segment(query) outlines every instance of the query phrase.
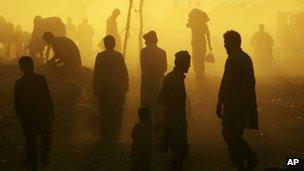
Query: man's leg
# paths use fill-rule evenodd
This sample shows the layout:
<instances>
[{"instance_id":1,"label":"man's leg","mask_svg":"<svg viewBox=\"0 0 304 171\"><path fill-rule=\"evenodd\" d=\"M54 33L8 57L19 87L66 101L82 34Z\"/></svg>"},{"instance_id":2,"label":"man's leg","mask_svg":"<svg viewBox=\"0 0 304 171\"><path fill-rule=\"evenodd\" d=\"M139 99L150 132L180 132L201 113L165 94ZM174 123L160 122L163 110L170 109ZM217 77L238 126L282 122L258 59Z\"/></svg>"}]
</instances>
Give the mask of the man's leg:
<instances>
[{"instance_id":1,"label":"man's leg","mask_svg":"<svg viewBox=\"0 0 304 171\"><path fill-rule=\"evenodd\" d=\"M27 124L22 124L23 132L25 137L26 161L27 166L28 166L33 169L36 168L37 163L38 159L38 154L39 152L37 139L37 135L34 128Z\"/></svg>"},{"instance_id":2,"label":"man's leg","mask_svg":"<svg viewBox=\"0 0 304 171\"><path fill-rule=\"evenodd\" d=\"M177 137L172 137L172 140L170 137L170 148L173 155L170 160L169 166L169 170L172 171L182 171L183 169L184 160L186 157L188 153L188 146L187 137L185 136L175 136Z\"/></svg>"},{"instance_id":3,"label":"man's leg","mask_svg":"<svg viewBox=\"0 0 304 171\"><path fill-rule=\"evenodd\" d=\"M240 131L239 133L236 129L225 127L224 126L222 131L223 137L226 142L228 146L229 153L232 165L238 167L242 167L245 165L244 162L244 157L242 154L242 146L243 141L242 137L238 137L240 136Z\"/></svg>"},{"instance_id":4,"label":"man's leg","mask_svg":"<svg viewBox=\"0 0 304 171\"><path fill-rule=\"evenodd\" d=\"M53 133L51 125L48 125L44 128L43 129L41 135L41 158L43 165L47 166L48 165L50 160L49 157L49 151L51 150L52 140L52 131Z\"/></svg>"}]
</instances>

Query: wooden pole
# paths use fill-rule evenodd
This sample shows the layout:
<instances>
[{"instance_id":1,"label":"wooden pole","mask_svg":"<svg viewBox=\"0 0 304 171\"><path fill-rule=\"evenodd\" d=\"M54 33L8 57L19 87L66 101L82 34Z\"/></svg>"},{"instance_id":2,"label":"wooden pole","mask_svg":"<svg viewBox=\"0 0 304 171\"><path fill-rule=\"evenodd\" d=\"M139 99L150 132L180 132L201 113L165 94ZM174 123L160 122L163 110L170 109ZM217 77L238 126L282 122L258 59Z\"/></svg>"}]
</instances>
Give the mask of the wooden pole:
<instances>
[{"instance_id":1,"label":"wooden pole","mask_svg":"<svg viewBox=\"0 0 304 171\"><path fill-rule=\"evenodd\" d=\"M131 16L131 12L133 4L133 0L130 0L128 12L126 27L126 29L124 41L123 48L123 55L126 59L127 40L128 41L130 29Z\"/></svg>"},{"instance_id":2,"label":"wooden pole","mask_svg":"<svg viewBox=\"0 0 304 171\"><path fill-rule=\"evenodd\" d=\"M144 0L141 0L140 3L139 9L140 21L140 28L138 37L139 51L139 55L140 53L140 52L143 47L143 8Z\"/></svg>"}]
</instances>

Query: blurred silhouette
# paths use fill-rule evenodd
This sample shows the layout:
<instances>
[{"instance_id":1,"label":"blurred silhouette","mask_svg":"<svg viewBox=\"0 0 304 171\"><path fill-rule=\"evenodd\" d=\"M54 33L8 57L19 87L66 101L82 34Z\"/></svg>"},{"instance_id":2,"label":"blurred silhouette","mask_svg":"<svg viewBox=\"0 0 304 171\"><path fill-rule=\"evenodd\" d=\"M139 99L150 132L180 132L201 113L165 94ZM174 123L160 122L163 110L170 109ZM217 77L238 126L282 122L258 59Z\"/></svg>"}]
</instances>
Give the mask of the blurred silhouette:
<instances>
[{"instance_id":1,"label":"blurred silhouette","mask_svg":"<svg viewBox=\"0 0 304 171\"><path fill-rule=\"evenodd\" d=\"M25 51L27 45L30 37L29 38L29 33L25 31L22 30L22 26L21 25L17 25L15 31L15 42L16 56L20 56L25 55L26 52Z\"/></svg>"},{"instance_id":2,"label":"blurred silhouette","mask_svg":"<svg viewBox=\"0 0 304 171\"><path fill-rule=\"evenodd\" d=\"M28 47L29 51L29 55L34 58L35 61L44 57L43 52L44 49L46 44L44 40L43 39L43 34L47 31L51 32L55 36L66 36L66 30L65 25L59 17L55 17L43 18L40 16L36 16L34 19L34 26L32 34L31 40ZM47 59L50 51L50 47L49 46L46 53L46 57ZM40 63L44 61L42 61L37 62Z\"/></svg>"},{"instance_id":3,"label":"blurred silhouette","mask_svg":"<svg viewBox=\"0 0 304 171\"><path fill-rule=\"evenodd\" d=\"M45 166L49 164L49 158L48 153L51 149L52 137L52 129L51 124L54 120L53 109L53 105L52 100L45 77L41 75L34 73L34 68L33 61L29 56L25 56L20 58L19 62L19 66L21 70L24 74L20 79L18 79L15 85L15 109L20 120L22 127L23 132L26 140L26 164L31 170L35 170L37 166L38 158L40 152L42 162ZM38 137L41 136L39 143L38 141Z\"/></svg>"},{"instance_id":4,"label":"blurred silhouette","mask_svg":"<svg viewBox=\"0 0 304 171\"><path fill-rule=\"evenodd\" d=\"M187 128L187 123L185 106L186 100L186 92L184 83L185 75L188 71L190 66L190 54L186 51L181 51L175 54L175 68L171 72L167 74L164 80L163 86L160 92L158 99L159 104L164 105L164 125L165 127L163 141L163 150L167 150L169 147L173 155L171 158L169 166L169 170L176 171L183 170L183 162L187 155L188 151Z\"/></svg>"},{"instance_id":5,"label":"blurred silhouette","mask_svg":"<svg viewBox=\"0 0 304 171\"><path fill-rule=\"evenodd\" d=\"M75 41L76 39L76 26L77 25L73 24L73 20L70 16L69 18L68 16L67 21L65 25L66 27L67 37Z\"/></svg>"},{"instance_id":6,"label":"blurred silhouette","mask_svg":"<svg viewBox=\"0 0 304 171\"><path fill-rule=\"evenodd\" d=\"M251 44L254 48L254 57L258 65L265 66L262 68L268 68L271 63L273 59L272 53L272 49L274 42L272 37L269 33L265 31L265 28L263 24L260 24L259 27L259 31L256 32L253 36L251 40Z\"/></svg>"},{"instance_id":7,"label":"blurred silhouette","mask_svg":"<svg viewBox=\"0 0 304 171\"><path fill-rule=\"evenodd\" d=\"M117 23L117 19L121 13L119 9L114 9L112 12L111 16L107 19L106 28L106 35L111 35L115 38L116 42L116 45L115 50L119 51L120 53L121 51L122 46L121 39L121 38L119 34Z\"/></svg>"},{"instance_id":8,"label":"blurred silhouette","mask_svg":"<svg viewBox=\"0 0 304 171\"><path fill-rule=\"evenodd\" d=\"M88 55L88 54L92 53L93 49L93 40L92 40L95 33L94 29L93 28L89 23L88 25L88 19L86 18L84 19L83 19L81 24L78 25L77 34L77 41L83 58L84 57Z\"/></svg>"},{"instance_id":9,"label":"blurred silhouette","mask_svg":"<svg viewBox=\"0 0 304 171\"><path fill-rule=\"evenodd\" d=\"M156 125L152 125L151 118L151 113L150 109L146 107L143 107L139 109L138 113L139 121L133 128L132 136L133 140L131 155L132 165L132 171L147 171L151 170L150 161L151 150L152 142L152 131L154 131L158 130L162 128L162 124L160 123Z\"/></svg>"},{"instance_id":10,"label":"blurred silhouette","mask_svg":"<svg viewBox=\"0 0 304 171\"><path fill-rule=\"evenodd\" d=\"M212 50L211 43L211 41L209 29L207 23L209 19L206 13L199 9L194 8L189 14L188 17L188 23L185 25L192 30L192 42L191 40L192 47L192 58L193 66L195 73L197 77L203 77L205 73L205 66L206 46L206 39L207 39L210 52Z\"/></svg>"},{"instance_id":11,"label":"blurred silhouette","mask_svg":"<svg viewBox=\"0 0 304 171\"><path fill-rule=\"evenodd\" d=\"M48 62L48 64L58 66L62 64L65 68L70 67L78 67L82 65L81 57L80 54L79 50L77 46L71 39L64 37L55 37L52 33L48 31L44 33L43 38L46 42L47 44L52 45L52 50L53 48L54 55Z\"/></svg>"},{"instance_id":12,"label":"blurred silhouette","mask_svg":"<svg viewBox=\"0 0 304 171\"><path fill-rule=\"evenodd\" d=\"M161 111L161 106L157 102L157 98L161 88L166 70L167 70L167 65L166 52L162 49L157 46L158 39L156 33L153 31L151 31L146 34L143 37L145 40L146 47L141 50L141 55L140 59L141 63L141 106L149 107L152 111L152 115L153 123L161 122L162 118Z\"/></svg>"},{"instance_id":13,"label":"blurred silhouette","mask_svg":"<svg viewBox=\"0 0 304 171\"><path fill-rule=\"evenodd\" d=\"M14 41L14 28L13 24L12 24L8 22L2 17L0 15L0 43L1 43L3 47L2 48L2 54L0 54L1 57L2 55L5 59L9 59L11 56L12 45Z\"/></svg>"},{"instance_id":14,"label":"blurred silhouette","mask_svg":"<svg viewBox=\"0 0 304 171\"><path fill-rule=\"evenodd\" d=\"M258 164L258 157L251 149L247 143L243 138L244 129L251 129L258 130L258 119L256 99L255 88L255 80L253 66L250 56L241 50L241 35L237 32L232 30L226 32L224 35L224 44L229 58L226 60L225 69L219 92L217 108L216 112L219 118L222 119L222 125L223 127L222 132L224 139L227 143L232 164L242 171L245 170L252 170Z\"/></svg>"},{"instance_id":15,"label":"blurred silhouette","mask_svg":"<svg viewBox=\"0 0 304 171\"><path fill-rule=\"evenodd\" d=\"M122 107L125 101L125 96L127 91L129 87L128 82L128 73L125 62L122 54L114 50L115 44L115 39L112 35L108 35L103 39L105 50L99 53L96 58L94 70L94 76L93 87L96 95L99 99L101 118L101 135L102 139L107 140L116 141L121 127Z\"/></svg>"}]
</instances>

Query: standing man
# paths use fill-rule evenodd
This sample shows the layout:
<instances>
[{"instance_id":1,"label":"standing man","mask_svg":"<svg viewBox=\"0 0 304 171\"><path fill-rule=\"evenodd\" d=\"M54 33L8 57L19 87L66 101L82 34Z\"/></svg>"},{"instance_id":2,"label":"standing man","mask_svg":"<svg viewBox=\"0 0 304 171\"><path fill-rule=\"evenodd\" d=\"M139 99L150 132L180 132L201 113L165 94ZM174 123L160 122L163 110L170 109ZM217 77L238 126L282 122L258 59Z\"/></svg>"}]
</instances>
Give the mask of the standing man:
<instances>
[{"instance_id":1,"label":"standing man","mask_svg":"<svg viewBox=\"0 0 304 171\"><path fill-rule=\"evenodd\" d=\"M274 44L273 38L269 33L265 31L265 26L262 24L260 24L259 27L259 31L256 32L253 36L251 40L251 45L253 46L254 50L254 58L258 65L263 67L261 69L267 73L267 69L270 68L273 60L273 54L272 56L273 51L272 48Z\"/></svg>"},{"instance_id":2,"label":"standing man","mask_svg":"<svg viewBox=\"0 0 304 171\"><path fill-rule=\"evenodd\" d=\"M45 166L49 164L49 158L48 153L51 149L52 133L52 129L51 124L54 120L53 109L53 105L52 100L45 77L41 75L34 73L34 69L33 60L29 57L25 56L20 58L19 62L19 66L21 70L24 74L20 79L18 79L15 85L15 109L20 120L25 138L26 146L26 163L29 169L33 170L37 169L37 165L39 153L40 153L42 162ZM39 134L41 136L39 144L38 142Z\"/></svg>"},{"instance_id":3,"label":"standing man","mask_svg":"<svg viewBox=\"0 0 304 171\"><path fill-rule=\"evenodd\" d=\"M84 57L88 55L88 54L92 53L93 49L93 37L95 33L93 26L88 23L88 19L86 18L85 17L82 21L82 23L78 25L77 34L77 41L83 58Z\"/></svg>"},{"instance_id":4,"label":"standing man","mask_svg":"<svg viewBox=\"0 0 304 171\"><path fill-rule=\"evenodd\" d=\"M157 46L158 39L155 31L151 31L146 34L143 37L145 40L146 47L141 50L141 54L140 58L141 64L141 106L149 107L152 111L152 118L154 123L159 123L162 119L161 110L161 106L157 102L157 98L161 88L166 70L167 70L167 65L166 52L162 49Z\"/></svg>"},{"instance_id":5,"label":"standing man","mask_svg":"<svg viewBox=\"0 0 304 171\"><path fill-rule=\"evenodd\" d=\"M169 148L173 154L171 158L169 166L169 170L175 171L179 171L183 170L183 162L187 155L188 151L187 128L187 123L185 106L186 100L186 92L184 82L185 77L186 79L185 73L189 73L188 72L190 65L190 54L186 51L181 51L175 54L175 68L171 72L167 74L164 80L163 86L160 92L158 99L159 104L164 105L164 124L165 126L163 142L165 149Z\"/></svg>"},{"instance_id":6,"label":"standing man","mask_svg":"<svg viewBox=\"0 0 304 171\"><path fill-rule=\"evenodd\" d=\"M115 38L116 42L116 47L115 49L120 52L121 52L122 45L121 44L121 38L119 34L117 23L117 19L121 13L119 9L115 9L112 11L112 15L107 19L106 28L106 35L111 35Z\"/></svg>"},{"instance_id":7,"label":"standing man","mask_svg":"<svg viewBox=\"0 0 304 171\"><path fill-rule=\"evenodd\" d=\"M76 37L76 27L73 23L73 21L72 17L68 17L67 20L66 25L65 23L66 29L67 37L75 41Z\"/></svg>"},{"instance_id":8,"label":"standing man","mask_svg":"<svg viewBox=\"0 0 304 171\"><path fill-rule=\"evenodd\" d=\"M188 22L186 26L191 29L192 34L192 38L191 42L192 46L192 58L193 66L195 73L198 78L202 78L205 74L205 66L206 46L207 41L210 52L212 50L211 43L209 28L207 24L209 20L209 18L206 13L199 9L194 8L191 12L190 12L188 18L189 16Z\"/></svg>"},{"instance_id":9,"label":"standing man","mask_svg":"<svg viewBox=\"0 0 304 171\"><path fill-rule=\"evenodd\" d=\"M229 58L226 60L225 69L220 88L218 98L217 110L216 111L217 115L222 121L222 125L223 127L222 132L224 139L227 143L231 160L233 166L237 167L239 171L249 170L253 170L256 166L258 162L258 157L251 149L247 142L243 138L244 129L251 129L258 130L258 119L256 99L255 88L255 79L253 65L250 56L241 50L241 35L237 32L232 30L226 32L224 35L224 44Z\"/></svg>"},{"instance_id":10,"label":"standing man","mask_svg":"<svg viewBox=\"0 0 304 171\"><path fill-rule=\"evenodd\" d=\"M94 79L93 86L96 96L99 97L100 110L101 114L101 137L105 140L116 141L120 132L122 112L122 107L125 101L125 95L129 88L128 83L128 73L126 65L122 54L114 50L115 44L115 40L113 36L109 35L103 39L104 45L106 50L98 54L96 58L94 70Z\"/></svg>"}]
</instances>

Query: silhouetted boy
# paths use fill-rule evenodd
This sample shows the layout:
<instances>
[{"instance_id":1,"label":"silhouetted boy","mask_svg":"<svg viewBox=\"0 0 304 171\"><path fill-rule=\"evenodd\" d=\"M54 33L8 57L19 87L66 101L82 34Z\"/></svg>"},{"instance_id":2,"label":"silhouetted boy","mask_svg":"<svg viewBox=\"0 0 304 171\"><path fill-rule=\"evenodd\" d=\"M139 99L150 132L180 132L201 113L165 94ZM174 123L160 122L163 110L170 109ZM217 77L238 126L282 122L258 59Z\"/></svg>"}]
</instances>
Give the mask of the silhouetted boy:
<instances>
[{"instance_id":1,"label":"silhouetted boy","mask_svg":"<svg viewBox=\"0 0 304 171\"><path fill-rule=\"evenodd\" d=\"M251 129L258 130L258 119L256 99L255 88L255 80L253 66L250 56L241 49L241 35L237 32L232 30L226 32L224 35L224 43L228 56L226 61L224 74L222 80L219 92L217 108L216 112L218 117L222 120L222 125L223 127L222 132L224 139L227 143L232 164L237 167L239 171L250 170L254 169L258 162L257 156L251 149L248 144L243 138L244 129Z\"/></svg>"},{"instance_id":2,"label":"silhouetted boy","mask_svg":"<svg viewBox=\"0 0 304 171\"><path fill-rule=\"evenodd\" d=\"M186 51L181 51L175 54L175 65L174 70L167 74L164 80L163 86L160 92L158 99L158 103L164 106L164 134L163 143L165 148L169 147L173 155L171 158L169 166L169 170L176 171L183 170L183 163L188 153L187 127L188 126L186 114L186 93L184 81L186 77L184 74L188 72L190 65L190 54Z\"/></svg>"},{"instance_id":3,"label":"silhouetted boy","mask_svg":"<svg viewBox=\"0 0 304 171\"><path fill-rule=\"evenodd\" d=\"M99 97L99 101L101 114L101 135L103 139L117 140L120 129L121 124L122 108L125 101L125 96L128 89L128 79L129 81L127 68L122 54L114 50L115 44L115 40L113 36L109 35L103 39L105 48L106 50L99 53L98 54L95 61L94 74L94 80L93 85L96 96Z\"/></svg>"},{"instance_id":4,"label":"silhouetted boy","mask_svg":"<svg viewBox=\"0 0 304 171\"><path fill-rule=\"evenodd\" d=\"M51 124L54 118L53 111L53 105L46 80L44 76L34 73L34 69L33 60L29 57L25 56L20 58L19 62L19 66L21 70L24 74L20 79L18 79L15 85L15 109L20 120L25 138L26 146L26 155L27 153L26 164L34 170L37 166L38 157L40 151L42 163L45 165L49 165L49 158L48 153L51 149L52 133L52 129ZM38 143L38 136L41 135L40 143ZM38 144L41 144L39 148Z\"/></svg>"},{"instance_id":5,"label":"silhouetted boy","mask_svg":"<svg viewBox=\"0 0 304 171\"><path fill-rule=\"evenodd\" d=\"M150 109L146 107L141 107L138 112L139 122L134 126L132 134L133 141L132 148L131 156L132 164L132 171L147 171L151 170L150 163L149 159L150 160L152 141L152 132L158 130L162 129L162 123L156 124L153 125L151 121L151 113Z\"/></svg>"}]
</instances>

